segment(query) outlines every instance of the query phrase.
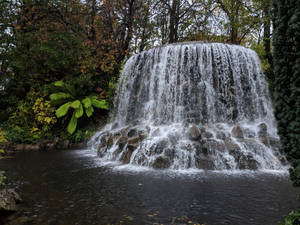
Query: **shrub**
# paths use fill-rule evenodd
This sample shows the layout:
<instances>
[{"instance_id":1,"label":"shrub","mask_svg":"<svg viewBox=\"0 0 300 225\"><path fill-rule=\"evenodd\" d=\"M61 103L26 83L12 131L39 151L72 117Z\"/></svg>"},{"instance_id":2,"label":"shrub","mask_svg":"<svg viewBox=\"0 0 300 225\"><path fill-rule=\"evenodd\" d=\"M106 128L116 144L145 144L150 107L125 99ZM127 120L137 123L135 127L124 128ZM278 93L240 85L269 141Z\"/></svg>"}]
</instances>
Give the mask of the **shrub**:
<instances>
[{"instance_id":1,"label":"shrub","mask_svg":"<svg viewBox=\"0 0 300 225\"><path fill-rule=\"evenodd\" d=\"M297 210L293 211L285 218L285 219L284 223L280 223L280 225L300 225L300 209Z\"/></svg>"},{"instance_id":2,"label":"shrub","mask_svg":"<svg viewBox=\"0 0 300 225\"><path fill-rule=\"evenodd\" d=\"M68 117L69 109L73 109L71 118L68 123L67 130L70 134L73 134L77 127L77 123L79 118L83 117L85 111L85 114L88 118L92 116L94 112L94 107L101 109L109 110L105 99L99 100L96 95L83 96L78 95L74 86L63 82L64 81L58 81L53 84L59 90L49 96L53 105L61 105L56 109L56 114L57 118Z\"/></svg>"}]
</instances>

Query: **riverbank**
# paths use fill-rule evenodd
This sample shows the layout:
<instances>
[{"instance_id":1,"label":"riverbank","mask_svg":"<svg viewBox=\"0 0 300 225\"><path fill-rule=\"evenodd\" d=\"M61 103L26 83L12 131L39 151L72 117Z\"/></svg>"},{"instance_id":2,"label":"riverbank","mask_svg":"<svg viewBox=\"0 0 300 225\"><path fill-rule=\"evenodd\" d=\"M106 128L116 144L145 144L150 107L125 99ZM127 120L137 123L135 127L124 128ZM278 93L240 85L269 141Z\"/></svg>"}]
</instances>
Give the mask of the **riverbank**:
<instances>
[{"instance_id":1,"label":"riverbank","mask_svg":"<svg viewBox=\"0 0 300 225\"><path fill-rule=\"evenodd\" d=\"M3 149L3 156L11 156L16 154L17 153L21 152L42 151L48 151L58 149L81 149L86 147L86 142L70 143L70 141L68 140L61 140L57 138L52 141L48 140L41 141L40 143L34 144L20 144L10 143L0 144L0 149Z\"/></svg>"}]
</instances>

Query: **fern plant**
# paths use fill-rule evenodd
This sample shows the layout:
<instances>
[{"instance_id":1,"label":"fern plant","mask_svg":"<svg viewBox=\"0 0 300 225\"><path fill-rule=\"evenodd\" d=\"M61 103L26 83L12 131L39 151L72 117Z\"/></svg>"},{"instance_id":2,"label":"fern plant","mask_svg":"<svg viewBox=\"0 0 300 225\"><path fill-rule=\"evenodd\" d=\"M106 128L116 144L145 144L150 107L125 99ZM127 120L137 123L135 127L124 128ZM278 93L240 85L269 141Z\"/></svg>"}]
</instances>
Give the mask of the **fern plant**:
<instances>
[{"instance_id":1,"label":"fern plant","mask_svg":"<svg viewBox=\"0 0 300 225\"><path fill-rule=\"evenodd\" d=\"M72 115L67 127L67 131L71 134L73 134L77 127L77 123L78 119L82 117L85 111L86 117L91 117L94 111L94 107L101 109L105 109L108 110L108 106L106 100L98 100L96 95L92 95L81 98L77 97L75 88L73 85L67 84L62 81L58 81L54 83L54 86L60 90L59 92L56 92L50 95L50 98L53 105L60 105L56 110L56 116L59 118L66 116L69 110L73 109Z\"/></svg>"}]
</instances>

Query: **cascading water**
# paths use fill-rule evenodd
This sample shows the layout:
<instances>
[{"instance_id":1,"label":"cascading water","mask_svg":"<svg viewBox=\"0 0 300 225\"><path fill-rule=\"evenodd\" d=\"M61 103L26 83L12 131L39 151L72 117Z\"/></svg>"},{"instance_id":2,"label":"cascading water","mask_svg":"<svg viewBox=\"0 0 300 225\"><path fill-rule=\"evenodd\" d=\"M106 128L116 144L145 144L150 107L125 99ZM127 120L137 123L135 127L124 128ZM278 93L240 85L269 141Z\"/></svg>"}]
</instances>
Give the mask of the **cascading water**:
<instances>
[{"instance_id":1,"label":"cascading water","mask_svg":"<svg viewBox=\"0 0 300 225\"><path fill-rule=\"evenodd\" d=\"M115 112L112 116L112 122L94 136L91 141L93 147L104 161L115 161L157 168L183 169L192 168L218 170L255 169L279 170L285 167L286 161L279 151L280 146L272 106L267 87L258 57L254 51L240 46L212 43L199 43L195 42L169 45L152 49L133 56L127 62L120 78L115 101Z\"/></svg>"}]
</instances>

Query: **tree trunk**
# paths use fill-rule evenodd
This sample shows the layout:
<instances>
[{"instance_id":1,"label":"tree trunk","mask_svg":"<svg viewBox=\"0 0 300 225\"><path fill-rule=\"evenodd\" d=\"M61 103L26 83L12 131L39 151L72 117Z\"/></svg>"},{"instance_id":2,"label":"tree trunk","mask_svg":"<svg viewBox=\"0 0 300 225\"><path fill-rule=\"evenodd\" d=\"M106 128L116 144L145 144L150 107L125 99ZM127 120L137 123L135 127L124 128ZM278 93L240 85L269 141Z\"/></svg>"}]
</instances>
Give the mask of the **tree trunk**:
<instances>
[{"instance_id":1,"label":"tree trunk","mask_svg":"<svg viewBox=\"0 0 300 225\"><path fill-rule=\"evenodd\" d=\"M170 16L169 33L169 43L174 43L176 40L176 32L177 34L176 27L176 18L178 3L177 1L179 0L173 0L170 12Z\"/></svg>"},{"instance_id":2,"label":"tree trunk","mask_svg":"<svg viewBox=\"0 0 300 225\"><path fill-rule=\"evenodd\" d=\"M266 56L267 59L270 65L272 65L272 61L271 46L271 26L270 9L270 1L268 0L265 3L264 1L264 6L263 10L264 16L264 36L263 41L264 39L264 45Z\"/></svg>"}]
</instances>

